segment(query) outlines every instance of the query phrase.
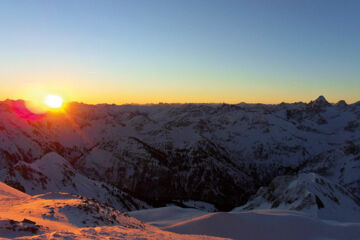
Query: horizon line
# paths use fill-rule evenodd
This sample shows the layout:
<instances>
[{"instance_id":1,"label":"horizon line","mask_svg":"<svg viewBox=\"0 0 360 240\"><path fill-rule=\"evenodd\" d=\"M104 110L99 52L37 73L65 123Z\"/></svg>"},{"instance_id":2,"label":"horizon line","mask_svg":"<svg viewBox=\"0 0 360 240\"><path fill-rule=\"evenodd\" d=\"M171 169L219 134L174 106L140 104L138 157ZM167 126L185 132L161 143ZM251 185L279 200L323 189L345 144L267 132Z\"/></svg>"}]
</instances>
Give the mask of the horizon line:
<instances>
[{"instance_id":1,"label":"horizon line","mask_svg":"<svg viewBox=\"0 0 360 240\"><path fill-rule=\"evenodd\" d=\"M289 102L283 101L276 103L251 102L247 102L243 101L235 103L231 103L223 101L224 102L164 102L160 101L158 102L138 103L134 102L124 103L110 103L106 102L92 103L86 103L88 102L73 100L75 101L64 101L65 104L72 104L97 105L115 105L119 106L134 105L140 106L155 105L185 105L190 104L197 105L220 105L224 104L229 105L237 105L241 104L256 105L271 105L290 104L294 104L301 103L308 104L317 100L319 98L324 96L322 95L321 94L318 98L308 101L299 101ZM325 99L329 104L334 105L342 101L349 105L355 104L359 102L360 102L360 100L352 102L348 102L342 99L339 100L335 102L328 102L325 97ZM0 102L13 101L30 101L31 103L31 100L22 99L20 98L16 99L6 98L7 99L0 100Z\"/></svg>"}]
</instances>

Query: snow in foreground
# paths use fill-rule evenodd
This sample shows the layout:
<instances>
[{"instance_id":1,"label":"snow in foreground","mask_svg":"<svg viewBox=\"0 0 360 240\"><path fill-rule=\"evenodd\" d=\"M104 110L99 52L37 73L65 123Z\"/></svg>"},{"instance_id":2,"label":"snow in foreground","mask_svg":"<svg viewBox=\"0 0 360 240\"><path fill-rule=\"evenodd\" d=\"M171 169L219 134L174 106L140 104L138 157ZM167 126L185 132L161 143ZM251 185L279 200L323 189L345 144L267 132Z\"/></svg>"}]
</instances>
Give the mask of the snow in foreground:
<instances>
[{"instance_id":1,"label":"snow in foreground","mask_svg":"<svg viewBox=\"0 0 360 240\"><path fill-rule=\"evenodd\" d=\"M66 193L50 193L32 196L22 193L0 182L0 238L3 239L144 239L157 239L161 240L170 239L178 240L185 239L221 239L215 237L178 234L161 230L158 228L142 222L105 204L99 202L93 199Z\"/></svg>"},{"instance_id":2,"label":"snow in foreground","mask_svg":"<svg viewBox=\"0 0 360 240\"><path fill-rule=\"evenodd\" d=\"M360 223L343 223L316 218L303 213L281 209L265 210L255 210L239 212L222 212L210 213L190 208L182 208L174 206L161 208L135 211L128 214L124 213L94 199L67 193L49 193L32 196L22 193L0 182L0 239L140 239L144 240L151 239L163 240L168 239L179 240L187 239L192 240L209 239L284 240L313 240L336 239L353 240L360 239Z\"/></svg>"},{"instance_id":3,"label":"snow in foreground","mask_svg":"<svg viewBox=\"0 0 360 240\"><path fill-rule=\"evenodd\" d=\"M244 212L231 212L201 213L200 211L192 209L182 209L178 207L166 207L164 208L137 211L129 213L130 215L154 225L160 226L164 230L182 234L202 234L237 239L245 239L249 240L253 239L260 240L315 240L334 239L351 240L360 239L360 223L342 223L317 219L296 211L278 210L256 210ZM185 219L187 215L188 219Z\"/></svg>"}]
</instances>

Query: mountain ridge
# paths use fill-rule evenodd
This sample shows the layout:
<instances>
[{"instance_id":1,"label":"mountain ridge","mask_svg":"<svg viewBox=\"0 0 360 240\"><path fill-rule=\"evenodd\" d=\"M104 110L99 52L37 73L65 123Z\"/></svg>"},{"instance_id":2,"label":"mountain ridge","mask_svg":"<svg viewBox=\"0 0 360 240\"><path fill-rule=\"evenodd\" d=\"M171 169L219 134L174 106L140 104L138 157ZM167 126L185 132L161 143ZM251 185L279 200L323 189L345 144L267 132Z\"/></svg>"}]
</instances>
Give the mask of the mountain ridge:
<instances>
[{"instance_id":1,"label":"mountain ridge","mask_svg":"<svg viewBox=\"0 0 360 240\"><path fill-rule=\"evenodd\" d=\"M21 188L21 181L28 181L26 172L28 167L49 152L55 152L67 161L80 174L88 178L121 190L154 206L162 206L170 202L191 200L208 202L216 205L219 209L228 210L243 204L262 186L266 186L271 180L278 176L291 174L313 169L320 175L325 174L323 165L327 165L327 177L345 187L358 196L360 192L360 185L354 169L358 166L359 148L360 143L357 135L359 129L360 107L354 103L339 108L336 104L289 103L276 105L254 104L192 104L128 105L95 105L69 104L66 109L67 115L51 114L39 120L33 121L22 119L11 110L11 101L0 102L0 143L0 152L1 180ZM329 160L335 151L338 159Z\"/></svg>"}]
</instances>

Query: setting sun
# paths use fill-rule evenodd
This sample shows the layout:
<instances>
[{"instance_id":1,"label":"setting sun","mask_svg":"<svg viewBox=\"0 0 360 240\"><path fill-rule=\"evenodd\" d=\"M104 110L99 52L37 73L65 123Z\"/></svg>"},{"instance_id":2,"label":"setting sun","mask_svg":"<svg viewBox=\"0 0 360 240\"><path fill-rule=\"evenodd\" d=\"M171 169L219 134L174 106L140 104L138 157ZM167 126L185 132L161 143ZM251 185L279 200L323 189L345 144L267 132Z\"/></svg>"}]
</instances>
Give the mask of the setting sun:
<instances>
[{"instance_id":1,"label":"setting sun","mask_svg":"<svg viewBox=\"0 0 360 240\"><path fill-rule=\"evenodd\" d=\"M213 240L238 239L264 240L305 239L360 240L360 30L360 0L319 0L315 1L263 0L150 1L52 0L25 1L0 0L0 75L0 239L75 239Z\"/></svg>"},{"instance_id":2,"label":"setting sun","mask_svg":"<svg viewBox=\"0 0 360 240\"><path fill-rule=\"evenodd\" d=\"M45 105L49 107L49 108L56 109L61 108L63 103L63 99L59 96L55 95L47 95L44 100Z\"/></svg>"}]
</instances>

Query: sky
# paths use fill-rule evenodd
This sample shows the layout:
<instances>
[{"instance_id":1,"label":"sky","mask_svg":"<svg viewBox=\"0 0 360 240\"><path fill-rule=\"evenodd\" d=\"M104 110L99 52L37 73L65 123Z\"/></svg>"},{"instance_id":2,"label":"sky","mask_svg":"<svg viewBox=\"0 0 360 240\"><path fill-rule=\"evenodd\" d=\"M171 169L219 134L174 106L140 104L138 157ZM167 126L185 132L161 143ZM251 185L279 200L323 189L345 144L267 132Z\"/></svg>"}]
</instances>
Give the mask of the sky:
<instances>
[{"instance_id":1,"label":"sky","mask_svg":"<svg viewBox=\"0 0 360 240\"><path fill-rule=\"evenodd\" d=\"M181 0L127 0L55 0L49 1L1 0L0 8L0 99L30 99L41 93L58 94L66 100L90 103L156 103L160 102L177 103L201 102L206 103L229 103L250 102L271 103L309 101L323 94L329 101L335 102L341 99L351 102L360 101L360 1L354 0L262 0Z\"/></svg>"}]
</instances>

